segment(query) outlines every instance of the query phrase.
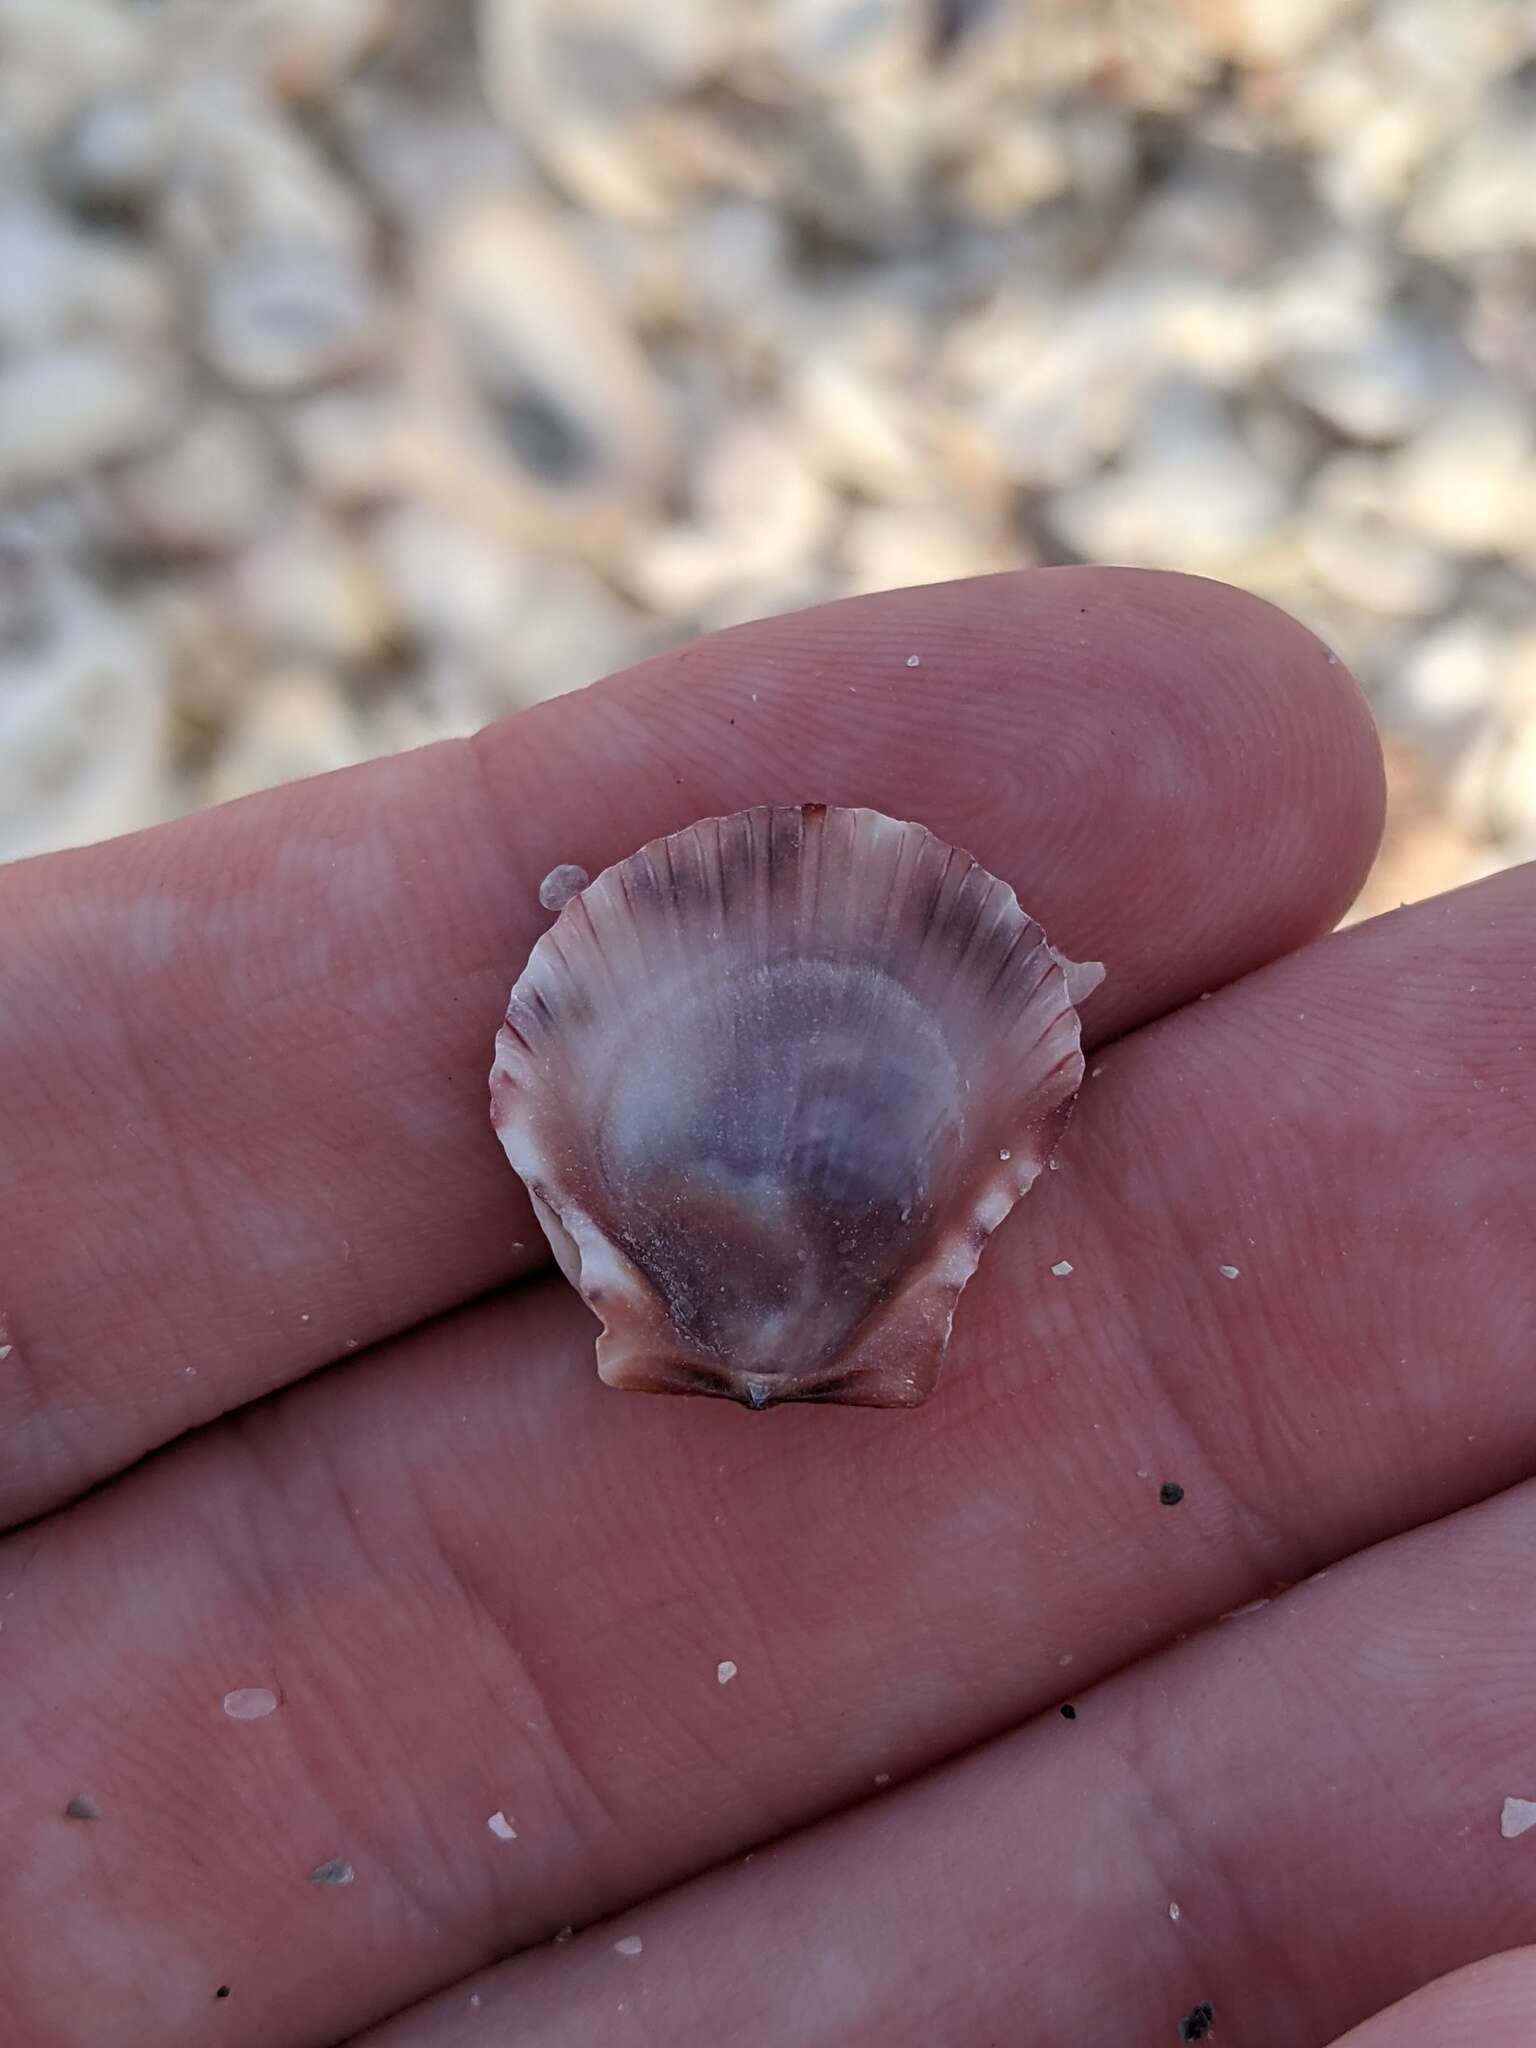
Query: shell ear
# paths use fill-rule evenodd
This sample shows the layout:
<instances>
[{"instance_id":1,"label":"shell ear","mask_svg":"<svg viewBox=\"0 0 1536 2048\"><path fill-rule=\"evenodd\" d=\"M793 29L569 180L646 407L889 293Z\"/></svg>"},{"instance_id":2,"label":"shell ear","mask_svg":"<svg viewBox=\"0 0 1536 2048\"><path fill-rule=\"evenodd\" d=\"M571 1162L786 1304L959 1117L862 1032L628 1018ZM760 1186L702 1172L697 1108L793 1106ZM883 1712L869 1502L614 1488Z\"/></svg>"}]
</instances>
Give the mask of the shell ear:
<instances>
[{"instance_id":1,"label":"shell ear","mask_svg":"<svg viewBox=\"0 0 1536 2048\"><path fill-rule=\"evenodd\" d=\"M756 1409L789 1399L914 1406L932 1390L958 1299L990 1235L1043 1168L1083 1074L1076 1005L1103 981L1102 966L1066 960L1021 909L1009 886L921 827L862 810L805 804L711 818L645 847L574 895L536 946L511 996L492 1072L492 1120L567 1277L603 1321L597 1357L604 1381L637 1390L722 1393Z\"/></svg>"},{"instance_id":2,"label":"shell ear","mask_svg":"<svg viewBox=\"0 0 1536 2048\"><path fill-rule=\"evenodd\" d=\"M1050 953L1061 968L1066 982L1068 1000L1074 1008L1078 1007L1101 986L1106 977L1106 970L1101 962L1073 962L1053 946Z\"/></svg>"}]
</instances>

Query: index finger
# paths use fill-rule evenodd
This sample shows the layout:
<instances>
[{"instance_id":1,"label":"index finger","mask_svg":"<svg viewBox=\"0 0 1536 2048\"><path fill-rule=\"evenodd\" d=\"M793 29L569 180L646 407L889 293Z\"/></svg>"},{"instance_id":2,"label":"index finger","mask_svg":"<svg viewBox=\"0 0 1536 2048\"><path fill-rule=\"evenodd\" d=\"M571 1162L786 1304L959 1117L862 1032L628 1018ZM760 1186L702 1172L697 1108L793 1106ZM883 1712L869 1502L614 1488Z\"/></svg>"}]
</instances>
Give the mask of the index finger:
<instances>
[{"instance_id":1,"label":"index finger","mask_svg":"<svg viewBox=\"0 0 1536 2048\"><path fill-rule=\"evenodd\" d=\"M1122 570L1033 571L863 598L721 634L479 735L265 795L133 839L20 865L0 874L0 1062L7 1108L1 1150L0 1517L13 1520L58 1503L189 1427L502 1282L542 1258L543 1245L487 1127L484 1074L506 993L542 925L538 880L562 861L597 870L652 837L715 811L819 798L918 818L1009 880L1057 945L1111 969L1088 1020L1097 1037L1126 1029L1327 929L1357 889L1380 833L1381 775L1375 736L1360 696L1316 639L1257 599L1196 579Z\"/></svg>"}]
</instances>

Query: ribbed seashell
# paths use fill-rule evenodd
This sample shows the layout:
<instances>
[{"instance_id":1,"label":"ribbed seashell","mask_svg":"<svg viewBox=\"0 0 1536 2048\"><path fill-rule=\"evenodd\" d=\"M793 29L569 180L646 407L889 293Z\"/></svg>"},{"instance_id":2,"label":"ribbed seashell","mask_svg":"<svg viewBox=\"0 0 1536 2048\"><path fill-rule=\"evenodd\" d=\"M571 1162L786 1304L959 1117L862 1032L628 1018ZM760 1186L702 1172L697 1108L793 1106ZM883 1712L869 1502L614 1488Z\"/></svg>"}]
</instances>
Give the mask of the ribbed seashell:
<instances>
[{"instance_id":1,"label":"ribbed seashell","mask_svg":"<svg viewBox=\"0 0 1536 2048\"><path fill-rule=\"evenodd\" d=\"M788 1399L914 1406L932 1391L959 1297L989 1236L1045 1166L1083 1075L1076 1004L1100 982L1103 968L1066 962L1002 881L925 829L872 811L804 804L707 819L644 847L581 888L538 942L512 993L491 1076L493 1125L565 1273L602 1322L597 1367L607 1384L637 1390L726 1395L757 1409Z\"/></svg>"}]
</instances>

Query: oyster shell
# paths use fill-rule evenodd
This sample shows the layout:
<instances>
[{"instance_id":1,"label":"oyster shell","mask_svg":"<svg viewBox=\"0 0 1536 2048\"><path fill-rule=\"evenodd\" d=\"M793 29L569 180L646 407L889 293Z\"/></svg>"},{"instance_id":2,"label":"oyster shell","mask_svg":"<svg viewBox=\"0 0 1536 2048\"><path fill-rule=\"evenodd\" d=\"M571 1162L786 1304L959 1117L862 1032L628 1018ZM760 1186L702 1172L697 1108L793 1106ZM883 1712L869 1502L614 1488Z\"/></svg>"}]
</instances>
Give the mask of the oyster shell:
<instances>
[{"instance_id":1,"label":"oyster shell","mask_svg":"<svg viewBox=\"0 0 1536 2048\"><path fill-rule=\"evenodd\" d=\"M707 819L644 847L575 894L537 944L512 992L491 1075L493 1125L566 1275L605 1325L596 1345L600 1377L618 1388L725 1395L755 1408L790 1399L915 1406L932 1391L958 1299L989 1236L1043 1169L1083 1075L1076 1005L1100 983L1102 967L1065 961L1002 881L922 827L867 810L804 804Z\"/></svg>"}]
</instances>

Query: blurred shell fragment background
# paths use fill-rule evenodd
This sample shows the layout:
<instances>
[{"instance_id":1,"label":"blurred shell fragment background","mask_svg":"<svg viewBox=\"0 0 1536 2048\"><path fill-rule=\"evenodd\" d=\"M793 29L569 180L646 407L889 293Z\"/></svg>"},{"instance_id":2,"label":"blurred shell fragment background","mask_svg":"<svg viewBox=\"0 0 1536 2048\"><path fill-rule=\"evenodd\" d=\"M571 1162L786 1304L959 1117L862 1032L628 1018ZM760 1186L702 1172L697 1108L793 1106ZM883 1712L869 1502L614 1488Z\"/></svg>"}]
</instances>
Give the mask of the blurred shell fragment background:
<instances>
[{"instance_id":1,"label":"blurred shell fragment background","mask_svg":"<svg viewBox=\"0 0 1536 2048\"><path fill-rule=\"evenodd\" d=\"M1380 908L1536 855L1536 0L480 0L0 0L0 859L111 833L274 782L459 732L714 626L839 595L1036 561L1097 559L1187 568L1247 584L1307 619L1362 675L1389 736L1397 820L1364 907Z\"/></svg>"}]
</instances>

